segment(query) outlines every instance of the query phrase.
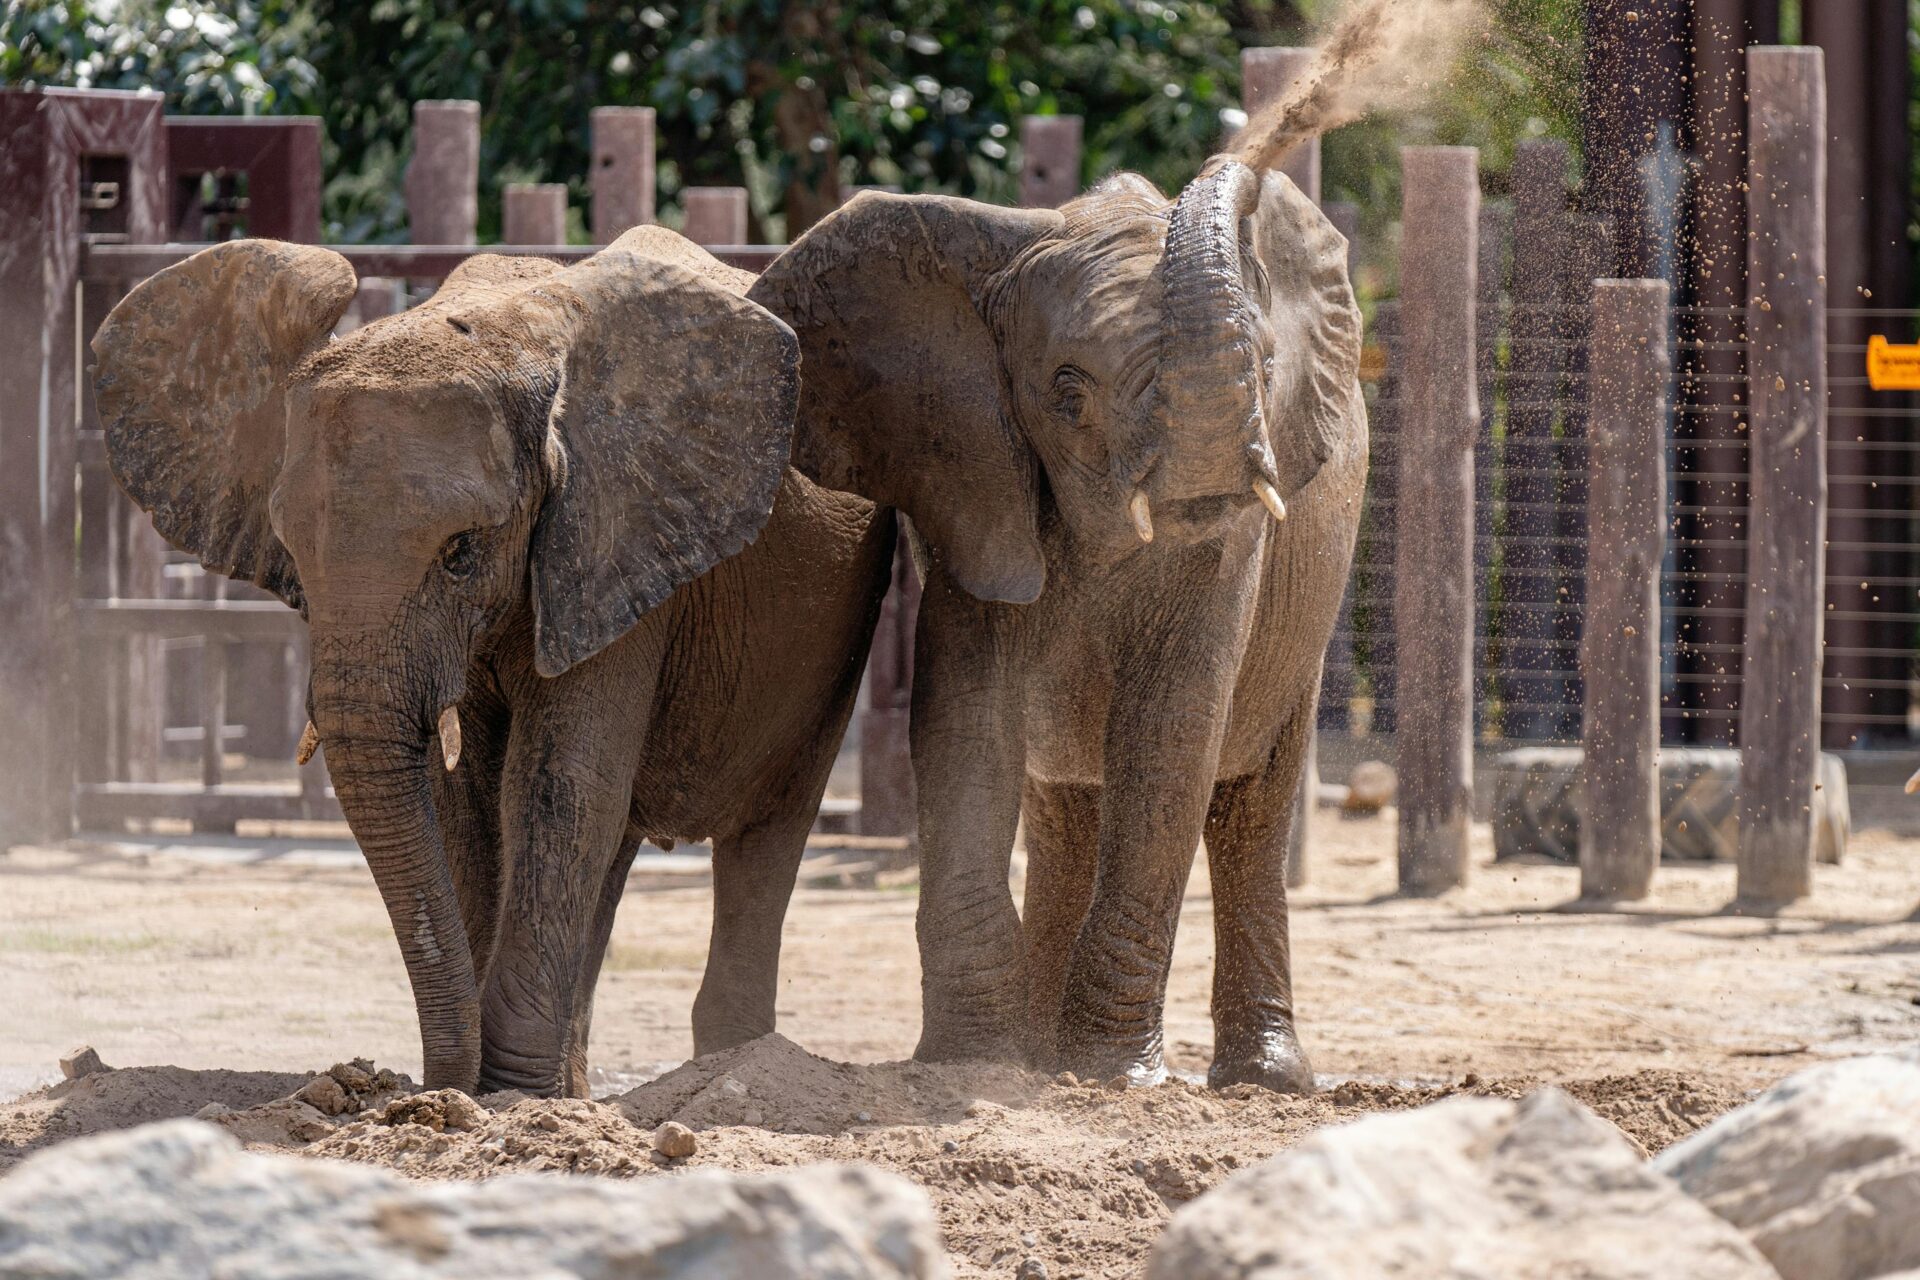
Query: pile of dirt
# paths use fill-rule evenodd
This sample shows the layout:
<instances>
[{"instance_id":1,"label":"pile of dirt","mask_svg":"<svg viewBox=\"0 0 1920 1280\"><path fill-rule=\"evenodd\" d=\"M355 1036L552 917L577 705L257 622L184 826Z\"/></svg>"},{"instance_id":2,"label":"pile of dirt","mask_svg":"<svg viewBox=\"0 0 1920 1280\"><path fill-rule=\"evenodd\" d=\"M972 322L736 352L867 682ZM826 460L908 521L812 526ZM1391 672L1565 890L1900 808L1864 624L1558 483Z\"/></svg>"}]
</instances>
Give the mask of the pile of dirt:
<instances>
[{"instance_id":1,"label":"pile of dirt","mask_svg":"<svg viewBox=\"0 0 1920 1280\"><path fill-rule=\"evenodd\" d=\"M1026 1106L1048 1088L1047 1078L1012 1066L983 1063L957 1064L888 1063L873 1065L840 1063L816 1056L776 1033L735 1048L696 1059L615 1099L635 1123L649 1128L674 1119L694 1129L744 1124L782 1133L837 1134L864 1125L938 1124L958 1122L971 1104L983 1100L1006 1106Z\"/></svg>"},{"instance_id":2,"label":"pile of dirt","mask_svg":"<svg viewBox=\"0 0 1920 1280\"><path fill-rule=\"evenodd\" d=\"M31 1151L64 1140L174 1118L194 1116L213 1104L236 1109L266 1104L299 1090L311 1077L301 1073L194 1070L163 1066L99 1071L30 1092L9 1103L0 1103L0 1173Z\"/></svg>"},{"instance_id":3,"label":"pile of dirt","mask_svg":"<svg viewBox=\"0 0 1920 1280\"><path fill-rule=\"evenodd\" d=\"M355 1094L332 1116L312 1104L341 1084L335 1072L375 1085L382 1075L361 1062L314 1076L187 1072L166 1068L105 1073L84 1093L129 1100L83 1113L89 1131L173 1115L195 1115L212 1100L242 1109L214 1117L254 1144L390 1168L414 1179L478 1179L509 1171L543 1170L637 1178L695 1166L754 1173L818 1161L861 1161L903 1174L929 1191L958 1275L1005 1277L1033 1258L1054 1278L1134 1276L1173 1211L1240 1168L1259 1162L1324 1126L1466 1093L1518 1098L1538 1081L1468 1077L1440 1088L1349 1081L1311 1098L1291 1098L1246 1085L1216 1092L1182 1080L1147 1090L1115 1090L990 1064L843 1064L814 1056L777 1035L698 1060L614 1099L529 1099L511 1092L474 1100L454 1091ZM1739 1090L1662 1070L1566 1083L1565 1087L1652 1152L1745 1100ZM654 1149L653 1130L671 1119L694 1131L694 1153L672 1160ZM37 1095L13 1106L38 1116L47 1108ZM40 1125L45 1141L76 1135ZM303 1123L272 1128L292 1112ZM149 1106L130 1105L151 1088Z\"/></svg>"}]
</instances>

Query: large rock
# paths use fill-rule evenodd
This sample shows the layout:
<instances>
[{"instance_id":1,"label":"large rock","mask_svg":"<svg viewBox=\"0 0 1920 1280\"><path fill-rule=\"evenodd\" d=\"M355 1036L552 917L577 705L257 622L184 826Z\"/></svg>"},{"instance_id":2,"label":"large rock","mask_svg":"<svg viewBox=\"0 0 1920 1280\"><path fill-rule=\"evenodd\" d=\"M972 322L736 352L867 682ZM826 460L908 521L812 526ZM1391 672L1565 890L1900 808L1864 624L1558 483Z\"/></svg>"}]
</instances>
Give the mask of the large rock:
<instances>
[{"instance_id":1,"label":"large rock","mask_svg":"<svg viewBox=\"0 0 1920 1280\"><path fill-rule=\"evenodd\" d=\"M1873 1056L1820 1065L1798 1073L1661 1155L1656 1166L1720 1216L1747 1233L1787 1280L1856 1280L1920 1267L1920 1052L1896 1056Z\"/></svg>"},{"instance_id":2,"label":"large rock","mask_svg":"<svg viewBox=\"0 0 1920 1280\"><path fill-rule=\"evenodd\" d=\"M1584 805L1583 751L1576 747L1529 747L1500 753L1483 773L1493 801L1490 816L1497 858L1544 856L1567 862L1577 861L1581 817ZM1735 860L1738 848L1740 751L1734 749L1662 747L1659 760L1661 858L1666 861ZM1850 836L1851 822L1846 767L1838 755L1820 755L1814 801L1815 858L1822 863L1840 863Z\"/></svg>"},{"instance_id":3,"label":"large rock","mask_svg":"<svg viewBox=\"0 0 1920 1280\"><path fill-rule=\"evenodd\" d=\"M244 1152L231 1136L209 1125L184 1119L69 1143L28 1159L0 1181L0 1275L87 1280L137 1275L152 1280L245 1276L250 1280L318 1280L322 1277L378 1276L392 1280L512 1277L827 1277L844 1280L948 1275L926 1195L898 1176L858 1166L816 1166L774 1176L750 1177L703 1171L631 1181L535 1175L507 1176L481 1183L411 1183L382 1170L328 1161Z\"/></svg>"},{"instance_id":4,"label":"large rock","mask_svg":"<svg viewBox=\"0 0 1920 1280\"><path fill-rule=\"evenodd\" d=\"M1591 1280L1768 1280L1776 1273L1744 1237L1647 1166L1619 1131L1558 1090L1545 1089L1519 1102L1465 1097L1321 1131L1299 1146L1228 1180L1177 1213L1151 1258L1150 1280L1318 1280L1395 1276L1439 1280L1513 1280L1568 1276Z\"/></svg>"}]
</instances>

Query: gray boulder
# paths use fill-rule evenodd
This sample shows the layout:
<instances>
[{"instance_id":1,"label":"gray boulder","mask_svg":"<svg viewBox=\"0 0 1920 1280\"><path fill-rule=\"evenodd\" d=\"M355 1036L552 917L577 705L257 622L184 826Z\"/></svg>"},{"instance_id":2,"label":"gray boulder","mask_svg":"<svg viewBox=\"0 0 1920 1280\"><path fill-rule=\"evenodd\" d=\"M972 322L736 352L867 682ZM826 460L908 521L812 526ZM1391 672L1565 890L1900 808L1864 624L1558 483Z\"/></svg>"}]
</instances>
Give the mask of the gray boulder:
<instances>
[{"instance_id":1,"label":"gray boulder","mask_svg":"<svg viewBox=\"0 0 1920 1280\"><path fill-rule=\"evenodd\" d=\"M1418 1277L1422 1280L1532 1280L1566 1276L1590 1280L1768 1280L1777 1274L1745 1238L1646 1165L1619 1131L1559 1090L1544 1089L1519 1102L1477 1098L1455 1099L1322 1131L1294 1149L1232 1177L1178 1212L1151 1257L1149 1280L1333 1280L1337 1278Z\"/></svg>"},{"instance_id":2,"label":"gray boulder","mask_svg":"<svg viewBox=\"0 0 1920 1280\"><path fill-rule=\"evenodd\" d=\"M243 1151L233 1136L204 1123L182 1119L69 1143L29 1158L0 1180L0 1275L66 1280L139 1276L146 1280L314 1280L373 1275L394 1280L590 1277L748 1277L857 1279L948 1276L931 1206L923 1192L897 1176L860 1166L815 1166L773 1176L750 1177L703 1171L631 1181L537 1175L506 1176L482 1183L411 1183L385 1171L357 1165Z\"/></svg>"},{"instance_id":3,"label":"gray boulder","mask_svg":"<svg viewBox=\"0 0 1920 1280\"><path fill-rule=\"evenodd\" d=\"M1720 1216L1747 1234L1787 1280L1856 1280L1920 1268L1920 1052L1866 1057L1814 1066L1791 1077L1661 1155L1655 1165Z\"/></svg>"}]
</instances>

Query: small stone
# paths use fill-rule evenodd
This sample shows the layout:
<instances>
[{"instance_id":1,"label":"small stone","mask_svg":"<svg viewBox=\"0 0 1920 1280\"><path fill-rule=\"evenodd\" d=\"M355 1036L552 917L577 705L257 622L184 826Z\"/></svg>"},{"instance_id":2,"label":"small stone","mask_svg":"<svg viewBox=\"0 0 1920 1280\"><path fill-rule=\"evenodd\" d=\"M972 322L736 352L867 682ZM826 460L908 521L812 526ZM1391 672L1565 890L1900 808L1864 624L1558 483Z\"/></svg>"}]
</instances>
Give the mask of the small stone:
<instances>
[{"instance_id":1,"label":"small stone","mask_svg":"<svg viewBox=\"0 0 1920 1280\"><path fill-rule=\"evenodd\" d=\"M315 1077L293 1095L297 1099L306 1103L327 1116L337 1116L346 1111L349 1105L348 1093L331 1074L323 1074Z\"/></svg>"},{"instance_id":2,"label":"small stone","mask_svg":"<svg viewBox=\"0 0 1920 1280\"><path fill-rule=\"evenodd\" d=\"M1079 1087L1080 1082L1074 1072L1062 1070L1054 1078L1054 1084L1069 1088Z\"/></svg>"},{"instance_id":3,"label":"small stone","mask_svg":"<svg viewBox=\"0 0 1920 1280\"><path fill-rule=\"evenodd\" d=\"M698 1139L696 1134L684 1124L669 1120L658 1127L653 1134L652 1143L656 1152L669 1159L682 1159L694 1155L698 1148Z\"/></svg>"},{"instance_id":4,"label":"small stone","mask_svg":"<svg viewBox=\"0 0 1920 1280\"><path fill-rule=\"evenodd\" d=\"M230 1113L231 1109L228 1105L217 1101L211 1101L195 1113L195 1118L202 1120L213 1120L219 1117Z\"/></svg>"},{"instance_id":5,"label":"small stone","mask_svg":"<svg viewBox=\"0 0 1920 1280\"><path fill-rule=\"evenodd\" d=\"M541 1114L534 1119L535 1125L542 1130L548 1132L558 1132L562 1125L558 1118L550 1114Z\"/></svg>"},{"instance_id":6,"label":"small stone","mask_svg":"<svg viewBox=\"0 0 1920 1280\"><path fill-rule=\"evenodd\" d=\"M742 1115L742 1122L747 1125L757 1126L764 1122L764 1114L759 1108L747 1108Z\"/></svg>"},{"instance_id":7,"label":"small stone","mask_svg":"<svg viewBox=\"0 0 1920 1280\"><path fill-rule=\"evenodd\" d=\"M986 1099L976 1099L967 1106L964 1113L969 1118L986 1118L1001 1115L1008 1109L1004 1106Z\"/></svg>"},{"instance_id":8,"label":"small stone","mask_svg":"<svg viewBox=\"0 0 1920 1280\"><path fill-rule=\"evenodd\" d=\"M950 1139L943 1141L942 1146L943 1151L949 1154L957 1153L960 1149L958 1142Z\"/></svg>"},{"instance_id":9,"label":"small stone","mask_svg":"<svg viewBox=\"0 0 1920 1280\"><path fill-rule=\"evenodd\" d=\"M715 1083L715 1087L723 1094L736 1097L745 1097L748 1092L747 1088L742 1082L728 1074L722 1074Z\"/></svg>"},{"instance_id":10,"label":"small stone","mask_svg":"<svg viewBox=\"0 0 1920 1280\"><path fill-rule=\"evenodd\" d=\"M75 1080L90 1075L110 1070L103 1062L95 1049L90 1046L83 1046L58 1060L64 1079Z\"/></svg>"},{"instance_id":11,"label":"small stone","mask_svg":"<svg viewBox=\"0 0 1920 1280\"><path fill-rule=\"evenodd\" d=\"M1113 1077L1105 1082L1105 1088L1110 1091L1119 1092L1125 1092L1130 1086L1130 1080L1124 1073Z\"/></svg>"},{"instance_id":12,"label":"small stone","mask_svg":"<svg viewBox=\"0 0 1920 1280\"><path fill-rule=\"evenodd\" d=\"M870 1124L873 1120L871 1113L863 1110L856 1113L855 1122L862 1124Z\"/></svg>"},{"instance_id":13,"label":"small stone","mask_svg":"<svg viewBox=\"0 0 1920 1280\"><path fill-rule=\"evenodd\" d=\"M1020 1263L1015 1274L1015 1280L1048 1280L1049 1272L1044 1262L1038 1258L1029 1256Z\"/></svg>"},{"instance_id":14,"label":"small stone","mask_svg":"<svg viewBox=\"0 0 1920 1280\"><path fill-rule=\"evenodd\" d=\"M1469 1071L1462 1079L1462 1087L1467 1088L1472 1088L1477 1087L1482 1083L1481 1078L1477 1073Z\"/></svg>"}]
</instances>

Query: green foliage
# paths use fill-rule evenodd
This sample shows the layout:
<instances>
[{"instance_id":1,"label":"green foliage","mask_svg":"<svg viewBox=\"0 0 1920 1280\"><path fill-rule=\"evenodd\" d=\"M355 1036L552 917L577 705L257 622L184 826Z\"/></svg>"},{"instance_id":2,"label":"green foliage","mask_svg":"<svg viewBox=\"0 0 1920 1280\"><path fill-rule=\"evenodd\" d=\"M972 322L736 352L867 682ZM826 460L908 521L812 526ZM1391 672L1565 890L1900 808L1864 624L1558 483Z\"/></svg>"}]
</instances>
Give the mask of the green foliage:
<instances>
[{"instance_id":1,"label":"green foliage","mask_svg":"<svg viewBox=\"0 0 1920 1280\"><path fill-rule=\"evenodd\" d=\"M320 35L312 55L328 89L319 103L344 170L386 179L329 188L329 215L343 236L390 236L400 231L398 206L378 198L397 175L412 99L465 96L483 103L482 163L492 189L505 180L568 181L583 200L591 106L651 105L659 112L661 194L669 203L682 183L747 185L763 233L781 233L777 196L806 157L781 147L774 121L781 93L818 87L825 92L843 185L878 184L1010 200L1017 121L1022 114L1081 113L1088 119L1087 177L1130 166L1170 184L1191 176L1218 136L1220 111L1233 105L1238 87L1237 44L1218 8L1201 0L1108 0L971 3L960 0L894 0L864 4L782 4L767 0L640 4L615 0L513 0L489 7L447 0L379 0L373 5L319 1ZM488 199L482 225L492 226L498 206Z\"/></svg>"},{"instance_id":2,"label":"green foliage","mask_svg":"<svg viewBox=\"0 0 1920 1280\"><path fill-rule=\"evenodd\" d=\"M0 14L0 84L11 86L49 85L109 89L156 89L167 96L169 111L187 114L254 114L297 110L319 87L314 67L299 54L312 37L313 22L305 7L291 0L243 0L239 3L210 3L206 0L118 0L118 4L73 0L7 0Z\"/></svg>"},{"instance_id":3,"label":"green foliage","mask_svg":"<svg viewBox=\"0 0 1920 1280\"><path fill-rule=\"evenodd\" d=\"M415 99L471 98L483 104L481 238L497 235L500 187L510 181L566 181L575 211L585 204L591 107L646 104L657 109L662 218L677 219L677 192L685 183L747 185L760 238L784 237L783 202L793 180L816 181L822 157L835 160L837 181L1013 200L1021 116L1069 112L1086 118L1084 181L1132 168L1172 191L1188 179L1217 144L1239 97L1238 51L1243 44L1302 42L1332 0L612 0L3 0L0 83L160 89L175 112L312 113L326 122L326 233L336 241L397 241L407 235L402 184ZM1504 172L1514 138L1543 133L1576 137L1579 0L1496 0L1498 31L1448 98L1426 114L1348 126L1326 142L1327 195L1368 209L1371 231L1383 230L1398 205L1398 146L1410 140L1482 145L1486 170ZM778 124L785 95L811 95L821 103L816 142Z\"/></svg>"}]
</instances>

